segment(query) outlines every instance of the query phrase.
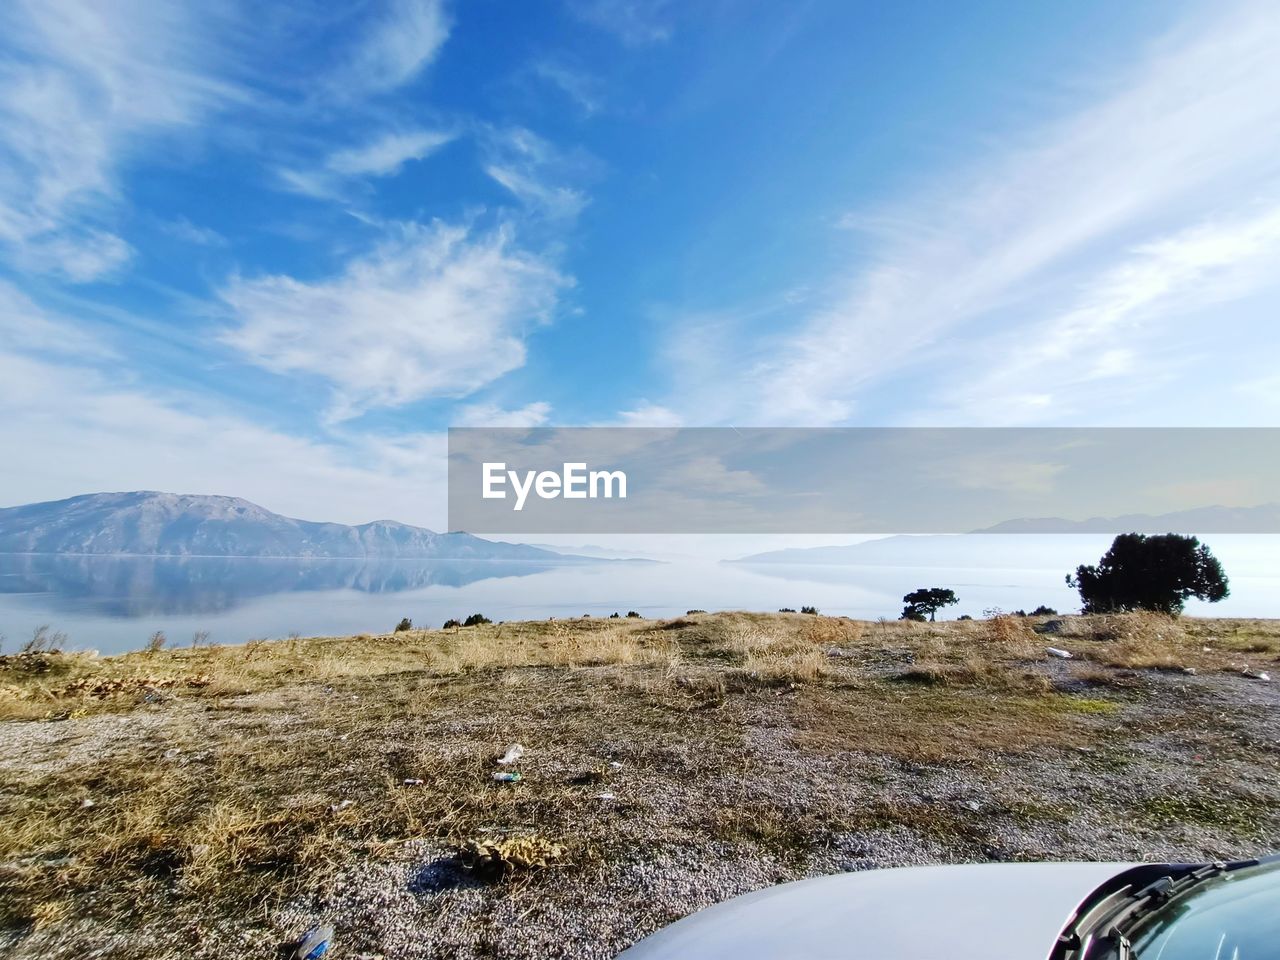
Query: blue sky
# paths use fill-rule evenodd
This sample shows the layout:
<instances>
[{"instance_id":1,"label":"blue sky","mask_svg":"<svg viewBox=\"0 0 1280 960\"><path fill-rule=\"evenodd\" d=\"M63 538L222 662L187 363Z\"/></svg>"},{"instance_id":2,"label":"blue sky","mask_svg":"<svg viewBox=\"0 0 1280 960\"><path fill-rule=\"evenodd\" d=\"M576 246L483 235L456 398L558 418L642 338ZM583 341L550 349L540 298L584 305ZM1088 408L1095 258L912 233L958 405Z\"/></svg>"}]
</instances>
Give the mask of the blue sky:
<instances>
[{"instance_id":1,"label":"blue sky","mask_svg":"<svg viewBox=\"0 0 1280 960\"><path fill-rule=\"evenodd\" d=\"M1280 269L1280 18L1269 3L884 3L585 0L272 4L131 0L117 4L49 0L5 5L0 22L0 447L7 452L0 502L10 504L99 490L156 489L241 495L290 515L357 522L382 517L443 525L444 430L450 425L1274 425L1280 406L1274 331Z\"/></svg>"}]
</instances>

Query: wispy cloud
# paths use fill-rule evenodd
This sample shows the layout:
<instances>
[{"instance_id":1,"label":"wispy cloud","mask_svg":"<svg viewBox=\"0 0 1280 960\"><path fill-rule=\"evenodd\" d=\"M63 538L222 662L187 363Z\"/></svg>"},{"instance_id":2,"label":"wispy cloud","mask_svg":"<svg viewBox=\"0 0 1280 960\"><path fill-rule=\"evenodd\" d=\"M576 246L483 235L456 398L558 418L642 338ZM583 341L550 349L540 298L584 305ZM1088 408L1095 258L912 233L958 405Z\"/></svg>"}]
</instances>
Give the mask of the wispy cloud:
<instances>
[{"instance_id":1,"label":"wispy cloud","mask_svg":"<svg viewBox=\"0 0 1280 960\"><path fill-rule=\"evenodd\" d=\"M582 159L565 156L548 141L527 129L515 128L499 131L489 131L484 138L485 172L520 201L530 213L554 220L572 220L587 204L585 192L562 182L581 173Z\"/></svg>"},{"instance_id":2,"label":"wispy cloud","mask_svg":"<svg viewBox=\"0 0 1280 960\"><path fill-rule=\"evenodd\" d=\"M614 425L630 427L678 427L684 424L683 418L676 412L666 407L650 403L646 401L632 409L620 412Z\"/></svg>"},{"instance_id":3,"label":"wispy cloud","mask_svg":"<svg viewBox=\"0 0 1280 960\"><path fill-rule=\"evenodd\" d=\"M51 0L47 2L7 4L0 12L0 30L12 55L0 64L0 230L0 241L24 269L62 274L73 281L88 281L117 271L130 258L130 246L114 232L113 221L119 200L118 174L123 158L146 137L170 128L190 126L208 113L245 96L243 91L217 75L225 24L212 12L195 21L197 11L165 0L148 0L109 7L84 0Z\"/></svg>"},{"instance_id":4,"label":"wispy cloud","mask_svg":"<svg viewBox=\"0 0 1280 960\"><path fill-rule=\"evenodd\" d=\"M550 403L539 401L514 409L507 409L492 403L465 405L459 408L452 420L453 426L468 427L509 427L524 428L544 425L548 421L551 411Z\"/></svg>"},{"instance_id":5,"label":"wispy cloud","mask_svg":"<svg viewBox=\"0 0 1280 960\"><path fill-rule=\"evenodd\" d=\"M628 45L639 46L666 41L672 34L671 0L567 0L570 12L580 20L613 34Z\"/></svg>"},{"instance_id":6,"label":"wispy cloud","mask_svg":"<svg viewBox=\"0 0 1280 960\"><path fill-rule=\"evenodd\" d=\"M180 216L169 220L163 221L159 224L159 229L169 236L187 243L199 246L214 247L222 247L228 244L227 238L211 228L198 226L185 217Z\"/></svg>"},{"instance_id":7,"label":"wispy cloud","mask_svg":"<svg viewBox=\"0 0 1280 960\"><path fill-rule=\"evenodd\" d=\"M1134 248L1119 264L1105 269L1083 289L1068 309L1015 331L981 339L979 349L983 355L1007 357L996 369L970 378L947 397L944 407L950 417L992 423L1016 423L1040 419L1051 405L1058 414L1090 414L1098 411L1081 408L1078 388L1090 386L1086 397L1099 394L1098 381L1159 376L1166 365L1160 361L1174 322L1206 306L1238 298L1256 290L1280 285L1274 267L1280 260L1280 205L1271 205L1246 217L1188 227Z\"/></svg>"},{"instance_id":8,"label":"wispy cloud","mask_svg":"<svg viewBox=\"0 0 1280 960\"><path fill-rule=\"evenodd\" d=\"M463 397L525 363L525 337L532 328L550 319L560 289L570 282L547 261L517 247L510 225L484 234L437 222L430 226L406 225L369 255L354 260L334 279L309 284L284 275L235 280L221 292L237 321L222 337L252 362L277 373L304 373L322 377L332 385L335 400L330 417L341 420L376 406L398 406L425 397Z\"/></svg>"},{"instance_id":9,"label":"wispy cloud","mask_svg":"<svg viewBox=\"0 0 1280 960\"><path fill-rule=\"evenodd\" d=\"M333 90L343 96L375 94L393 90L415 79L422 70L433 61L449 36L451 23L441 0L391 0L384 11L372 20L344 70L339 72Z\"/></svg>"},{"instance_id":10,"label":"wispy cloud","mask_svg":"<svg viewBox=\"0 0 1280 960\"><path fill-rule=\"evenodd\" d=\"M816 309L802 316L787 333L752 337L741 329L718 329L719 349L699 353L706 390L682 402L706 417L749 417L757 423L842 423L858 415L868 390L937 356L929 351L1001 330L1022 331L1036 352L1036 337L1049 336L1058 344L1100 324L1117 331L1128 321L1159 306L1176 306L1177 294L1153 296L1163 285L1195 284L1198 297L1236 296L1267 280L1265 271L1231 269L1235 260L1253 260L1269 247L1269 213L1253 223L1258 199L1280 192L1280 101L1271 92L1280 87L1280 23L1267 3L1247 3L1211 12L1153 46L1130 73L1077 112L1034 133L1017 148L982 158L976 173L942 176L932 190L889 210L842 218L842 226L864 226L872 255L832 278ZM1123 339L1114 341L1100 371L1124 368ZM995 354L1012 357L1012 377L1020 363L1010 340ZM695 326L678 331L681 338L705 337ZM1045 390L1020 395L1032 407ZM734 342L751 342L753 349L735 349ZM1033 325L1047 316L1049 331Z\"/></svg>"},{"instance_id":11,"label":"wispy cloud","mask_svg":"<svg viewBox=\"0 0 1280 960\"><path fill-rule=\"evenodd\" d=\"M424 159L456 138L456 133L441 130L414 129L384 132L364 143L347 147L329 154L317 168L282 168L277 171L282 185L294 192L325 199L342 199L346 186L346 181L353 178L390 177L397 175L406 164Z\"/></svg>"},{"instance_id":12,"label":"wispy cloud","mask_svg":"<svg viewBox=\"0 0 1280 960\"><path fill-rule=\"evenodd\" d=\"M556 88L578 107L584 115L591 116L601 111L604 106L604 98L599 79L590 73L571 67L559 60L545 59L534 62L530 69L533 75Z\"/></svg>"},{"instance_id":13,"label":"wispy cloud","mask_svg":"<svg viewBox=\"0 0 1280 960\"><path fill-rule=\"evenodd\" d=\"M415 130L406 132L392 132L384 134L364 145L338 151L330 155L326 164L327 168L336 173L351 176L386 176L396 174L406 162L422 159L454 139L454 133L431 130Z\"/></svg>"},{"instance_id":14,"label":"wispy cloud","mask_svg":"<svg viewBox=\"0 0 1280 960\"><path fill-rule=\"evenodd\" d=\"M67 320L40 307L24 293L8 282L0 281L0 340L8 352L50 357L106 360L118 358L116 353L89 332Z\"/></svg>"}]
</instances>

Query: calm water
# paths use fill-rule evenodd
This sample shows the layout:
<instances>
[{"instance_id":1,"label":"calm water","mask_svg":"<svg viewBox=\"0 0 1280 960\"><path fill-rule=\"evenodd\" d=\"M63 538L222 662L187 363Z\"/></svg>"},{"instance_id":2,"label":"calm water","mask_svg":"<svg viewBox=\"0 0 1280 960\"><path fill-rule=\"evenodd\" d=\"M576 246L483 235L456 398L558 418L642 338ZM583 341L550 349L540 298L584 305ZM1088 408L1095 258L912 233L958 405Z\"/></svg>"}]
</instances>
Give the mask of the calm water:
<instances>
[{"instance_id":1,"label":"calm water","mask_svg":"<svg viewBox=\"0 0 1280 960\"><path fill-rule=\"evenodd\" d=\"M163 630L172 644L189 644L195 631L208 631L212 642L239 643L252 638L387 632L404 616L429 627L479 611L497 621L621 613L634 609L647 616L671 616L692 608L768 610L812 604L824 612L872 619L899 614L904 593L919 586L949 586L962 598L946 615L979 614L991 606L1009 610L1047 604L1065 612L1077 609L1076 596L1062 583L1065 571L1102 551L1080 557L1080 548L1029 548L972 557L963 567L920 564L903 566L746 565L689 559L663 563L600 563L578 566L496 562L415 561L377 562L181 558L108 558L0 555L0 628L6 652L13 652L42 623L67 633L70 647L116 652L140 647L154 631ZM1232 597L1219 605L1190 604L1187 612L1228 616L1280 617L1280 548L1273 538L1238 538L1213 545L1231 577Z\"/></svg>"}]
</instances>

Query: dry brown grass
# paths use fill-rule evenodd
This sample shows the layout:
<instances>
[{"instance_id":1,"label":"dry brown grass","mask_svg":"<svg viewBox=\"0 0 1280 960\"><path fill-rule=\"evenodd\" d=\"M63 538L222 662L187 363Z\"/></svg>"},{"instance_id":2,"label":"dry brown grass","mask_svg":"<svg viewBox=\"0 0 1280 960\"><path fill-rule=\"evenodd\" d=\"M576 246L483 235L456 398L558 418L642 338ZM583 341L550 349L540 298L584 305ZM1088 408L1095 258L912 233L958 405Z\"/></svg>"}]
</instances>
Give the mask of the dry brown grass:
<instances>
[{"instance_id":1,"label":"dry brown grass","mask_svg":"<svg viewBox=\"0 0 1280 960\"><path fill-rule=\"evenodd\" d=\"M1093 638L1102 645L1090 654L1095 660L1111 667L1135 669L1148 668L1172 669L1186 666L1198 658L1187 634L1179 620L1161 614L1141 612L1101 616L1092 619Z\"/></svg>"},{"instance_id":2,"label":"dry brown grass","mask_svg":"<svg viewBox=\"0 0 1280 960\"><path fill-rule=\"evenodd\" d=\"M60 924L92 895L98 912L126 911L131 904L197 897L228 911L313 890L353 855L424 837L459 846L497 824L530 828L585 862L626 845L615 820L604 817L594 795L612 757L681 779L719 777L741 750L743 704L763 705L792 729L798 748L818 754L864 751L916 762L985 762L994 755L1092 742L1123 688L1090 700L1057 693L1045 669L1044 645L1069 645L1082 659L1069 669L1114 688L1127 670L1195 661L1228 669L1246 646L1280 650L1280 625L1255 621L1224 625L1149 617L1073 618L1062 637L1036 635L1023 617L970 622L864 624L828 616L725 613L658 621L581 620L494 624L456 630L163 649L114 657L46 652L0 657L0 719L63 722L73 739L120 720L108 714L167 718L162 739L126 739L76 762L0 767L0 901L6 919L36 926ZM785 853L822 827L778 813L722 804L701 828L724 840L745 840ZM493 756L515 741L570 749L575 759L569 769L530 769L518 790L492 782ZM697 743L695 760L670 745Z\"/></svg>"}]
</instances>

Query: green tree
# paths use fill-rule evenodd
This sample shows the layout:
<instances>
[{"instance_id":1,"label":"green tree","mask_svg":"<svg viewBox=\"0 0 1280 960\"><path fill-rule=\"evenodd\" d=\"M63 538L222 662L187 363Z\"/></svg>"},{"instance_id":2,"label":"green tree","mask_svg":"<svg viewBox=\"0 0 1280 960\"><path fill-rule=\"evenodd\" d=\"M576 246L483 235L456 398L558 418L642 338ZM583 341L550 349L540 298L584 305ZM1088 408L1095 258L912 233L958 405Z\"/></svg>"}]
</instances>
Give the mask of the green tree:
<instances>
[{"instance_id":1,"label":"green tree","mask_svg":"<svg viewBox=\"0 0 1280 960\"><path fill-rule=\"evenodd\" d=\"M1150 536L1136 533L1118 535L1097 565L1082 565L1066 578L1067 585L1079 591L1084 614L1148 610L1174 615L1181 613L1185 600L1190 597L1217 603L1229 595L1229 584L1221 564L1197 538L1170 533Z\"/></svg>"},{"instance_id":2,"label":"green tree","mask_svg":"<svg viewBox=\"0 0 1280 960\"><path fill-rule=\"evenodd\" d=\"M958 603L958 598L952 590L944 588L920 588L904 596L903 600L905 604L901 619L915 621L924 621L927 615L929 621L934 621L938 609Z\"/></svg>"}]
</instances>

